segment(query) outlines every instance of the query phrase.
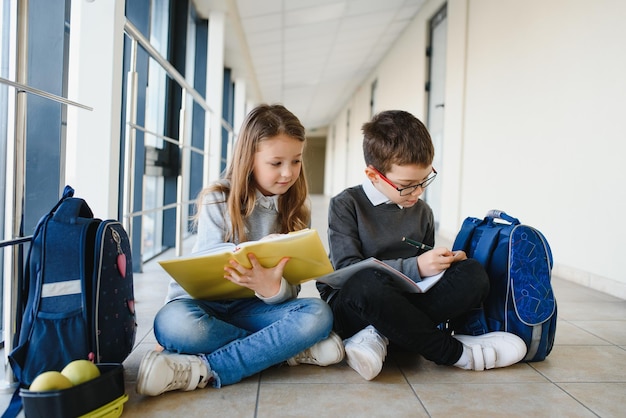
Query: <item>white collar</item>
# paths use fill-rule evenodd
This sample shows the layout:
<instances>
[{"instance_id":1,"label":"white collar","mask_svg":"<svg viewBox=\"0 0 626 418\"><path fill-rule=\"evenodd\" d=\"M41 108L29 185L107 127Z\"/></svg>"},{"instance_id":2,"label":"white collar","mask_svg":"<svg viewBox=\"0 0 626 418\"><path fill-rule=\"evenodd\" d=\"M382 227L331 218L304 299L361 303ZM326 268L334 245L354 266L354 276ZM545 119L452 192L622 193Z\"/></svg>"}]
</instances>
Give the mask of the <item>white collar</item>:
<instances>
[{"instance_id":1,"label":"white collar","mask_svg":"<svg viewBox=\"0 0 626 418\"><path fill-rule=\"evenodd\" d=\"M266 209L275 209L278 213L278 201L279 195L266 196L262 194L258 189L256 192L256 204L257 204Z\"/></svg>"},{"instance_id":2,"label":"white collar","mask_svg":"<svg viewBox=\"0 0 626 418\"><path fill-rule=\"evenodd\" d=\"M373 185L373 184L367 177L362 184L363 189L367 197L374 206L378 206L382 204L396 204L393 202ZM397 205L399 208L403 209L403 206Z\"/></svg>"}]
</instances>

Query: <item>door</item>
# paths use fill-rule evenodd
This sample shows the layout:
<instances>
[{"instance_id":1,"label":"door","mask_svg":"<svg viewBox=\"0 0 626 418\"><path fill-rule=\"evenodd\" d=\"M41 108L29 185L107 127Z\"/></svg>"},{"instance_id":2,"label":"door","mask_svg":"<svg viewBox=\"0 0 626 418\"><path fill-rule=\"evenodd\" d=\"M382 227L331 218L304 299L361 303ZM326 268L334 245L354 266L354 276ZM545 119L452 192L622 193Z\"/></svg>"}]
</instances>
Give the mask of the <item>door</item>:
<instances>
[{"instance_id":1,"label":"door","mask_svg":"<svg viewBox=\"0 0 626 418\"><path fill-rule=\"evenodd\" d=\"M430 43L427 49L427 57L429 65L428 78L426 85L428 105L427 118L427 126L431 135L435 151L433 167L439 171L438 178L425 190L424 199L430 206L434 213L436 229L438 229L441 204L442 177L446 175L441 169L443 158L443 132L445 108L446 37L447 33L447 9L445 5L430 21Z\"/></svg>"}]
</instances>

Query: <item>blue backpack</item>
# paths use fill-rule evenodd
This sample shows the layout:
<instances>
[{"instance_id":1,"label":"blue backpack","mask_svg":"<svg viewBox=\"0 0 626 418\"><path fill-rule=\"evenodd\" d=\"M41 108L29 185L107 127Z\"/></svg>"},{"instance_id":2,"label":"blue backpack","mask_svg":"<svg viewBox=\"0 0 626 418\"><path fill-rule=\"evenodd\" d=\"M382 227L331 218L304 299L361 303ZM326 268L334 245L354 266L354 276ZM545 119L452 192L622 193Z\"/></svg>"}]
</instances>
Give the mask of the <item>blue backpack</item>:
<instances>
[{"instance_id":1,"label":"blue backpack","mask_svg":"<svg viewBox=\"0 0 626 418\"><path fill-rule=\"evenodd\" d=\"M506 331L517 335L525 341L527 348L527 354L523 361L542 361L551 352L555 338L557 319L557 306L551 283L551 273L553 262L550 246L541 232L498 210L493 210L483 219L469 217L465 219L453 245L453 250L464 250L468 257L476 259L486 268L490 281L490 291L481 308L472 311L466 323L454 330L461 334L478 335L494 331Z\"/></svg>"},{"instance_id":2,"label":"blue backpack","mask_svg":"<svg viewBox=\"0 0 626 418\"><path fill-rule=\"evenodd\" d=\"M73 197L74 190L66 185L62 198L39 222L33 235L18 296L17 329L14 348L8 357L15 376L22 386L29 386L36 376L45 371L60 370L72 360L89 359L96 363L121 363L130 353L133 347L137 328L134 306L132 261L129 239L122 225L118 221L96 219L85 200Z\"/></svg>"}]
</instances>

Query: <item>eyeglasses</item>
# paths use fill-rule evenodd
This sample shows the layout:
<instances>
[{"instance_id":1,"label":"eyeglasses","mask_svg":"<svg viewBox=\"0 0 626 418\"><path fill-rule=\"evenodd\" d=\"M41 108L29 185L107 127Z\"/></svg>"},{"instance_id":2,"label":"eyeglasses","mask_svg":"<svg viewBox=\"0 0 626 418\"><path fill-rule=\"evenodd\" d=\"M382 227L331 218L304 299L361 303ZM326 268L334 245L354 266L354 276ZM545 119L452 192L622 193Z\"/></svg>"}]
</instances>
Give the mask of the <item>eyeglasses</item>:
<instances>
[{"instance_id":1,"label":"eyeglasses","mask_svg":"<svg viewBox=\"0 0 626 418\"><path fill-rule=\"evenodd\" d=\"M422 182L415 185L405 187L401 188L396 185L392 182L376 168L372 166L370 166L381 178L381 179L387 183L399 192L400 196L405 196L413 193L419 187L423 189L430 185L437 175L437 171L432 167L432 175Z\"/></svg>"}]
</instances>

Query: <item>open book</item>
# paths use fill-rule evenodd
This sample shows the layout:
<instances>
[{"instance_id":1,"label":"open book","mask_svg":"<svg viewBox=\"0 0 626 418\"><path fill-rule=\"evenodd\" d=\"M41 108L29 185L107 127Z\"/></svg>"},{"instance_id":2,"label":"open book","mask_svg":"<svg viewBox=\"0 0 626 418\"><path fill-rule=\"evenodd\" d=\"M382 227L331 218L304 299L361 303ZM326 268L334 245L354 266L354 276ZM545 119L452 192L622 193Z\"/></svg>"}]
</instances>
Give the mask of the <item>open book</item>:
<instances>
[{"instance_id":1,"label":"open book","mask_svg":"<svg viewBox=\"0 0 626 418\"><path fill-rule=\"evenodd\" d=\"M253 252L263 267L273 267L284 257L289 257L283 273L284 278L291 284L300 284L314 279L320 282L326 283L335 288L341 288L344 282L355 273L365 268L375 268L386 272L400 284L405 291L413 293L424 293L439 280L443 273L415 282L406 275L375 258L370 258L338 270L334 271L318 233L312 228L280 235L257 241L250 241L237 245L230 243L221 244L206 252L159 262L163 269L171 276L194 298L213 300L252 297L255 293L248 288L237 285L224 278L224 268L232 258L249 268L250 264L247 255Z\"/></svg>"},{"instance_id":2,"label":"open book","mask_svg":"<svg viewBox=\"0 0 626 418\"><path fill-rule=\"evenodd\" d=\"M315 279L318 281L327 284L336 289L340 289L345 281L359 271L365 269L372 268L380 270L388 274L399 284L404 291L411 293L423 293L427 291L438 282L443 275L445 270L433 276L423 278L422 281L416 282L401 272L379 260L372 257L345 267Z\"/></svg>"},{"instance_id":3,"label":"open book","mask_svg":"<svg viewBox=\"0 0 626 418\"><path fill-rule=\"evenodd\" d=\"M275 267L284 256L290 258L285 267L283 276L290 284L299 284L334 271L318 233L315 229L306 229L285 234L279 234L257 241L248 241L237 245L230 243L225 243L206 252L194 254L190 256L159 262L163 269L171 276L194 298L214 300L249 297L254 296L254 292L249 289L235 284L224 278L224 267L228 264L229 260L234 259L245 267L251 267L247 254L253 253L264 267Z\"/></svg>"}]
</instances>

